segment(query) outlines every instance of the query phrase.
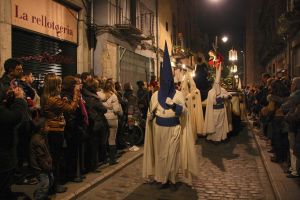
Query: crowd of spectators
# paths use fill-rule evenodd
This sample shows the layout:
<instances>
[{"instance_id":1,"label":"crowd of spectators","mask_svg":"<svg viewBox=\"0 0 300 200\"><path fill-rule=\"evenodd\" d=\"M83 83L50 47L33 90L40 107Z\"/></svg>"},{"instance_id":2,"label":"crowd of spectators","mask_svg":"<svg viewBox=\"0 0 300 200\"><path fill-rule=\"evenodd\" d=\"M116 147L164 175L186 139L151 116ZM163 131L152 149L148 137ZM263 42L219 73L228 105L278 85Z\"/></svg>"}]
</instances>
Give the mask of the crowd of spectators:
<instances>
[{"instance_id":1,"label":"crowd of spectators","mask_svg":"<svg viewBox=\"0 0 300 200\"><path fill-rule=\"evenodd\" d=\"M286 163L289 167L284 171L287 175L288 178L299 178L300 139L300 77L295 77L291 80L285 73L277 74L273 77L266 73L262 75L262 85L247 86L245 90L248 113L255 127L261 130L260 138L266 141L269 148L268 152L273 154L270 158L271 161L277 163Z\"/></svg>"},{"instance_id":2,"label":"crowd of spectators","mask_svg":"<svg viewBox=\"0 0 300 200\"><path fill-rule=\"evenodd\" d=\"M47 199L49 194L66 192L67 188L63 185L69 181L80 182L85 178L84 174L91 172L100 173L99 166L105 164L114 165L118 163L117 159L120 155L117 150L122 149L118 144L119 125L122 115L135 114L145 118L152 91L147 88L147 84L142 81L138 81L138 97L134 93L131 83L126 83L123 89L120 83L110 79L94 77L86 72L72 76L66 76L62 78L54 73L49 73L45 75L41 89L35 88L33 73L23 70L22 63L14 59L7 59L4 65L5 72L0 80L0 122L1 126L0 153L0 199L17 199L16 195L12 193L10 188L12 184L37 184L37 189L34 194L34 199Z\"/></svg>"}]
</instances>

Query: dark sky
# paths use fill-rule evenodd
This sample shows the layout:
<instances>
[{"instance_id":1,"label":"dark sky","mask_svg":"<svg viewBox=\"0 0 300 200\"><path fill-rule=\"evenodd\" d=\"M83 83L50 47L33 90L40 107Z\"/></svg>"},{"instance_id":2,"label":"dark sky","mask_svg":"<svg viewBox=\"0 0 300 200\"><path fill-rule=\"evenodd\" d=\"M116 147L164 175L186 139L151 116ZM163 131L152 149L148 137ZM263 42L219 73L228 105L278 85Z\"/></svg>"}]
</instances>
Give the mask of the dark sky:
<instances>
[{"instance_id":1,"label":"dark sky","mask_svg":"<svg viewBox=\"0 0 300 200\"><path fill-rule=\"evenodd\" d=\"M207 33L210 39L211 43L217 34L221 38L222 34L228 36L229 40L227 44L223 48L227 49L234 48L238 50L243 50L245 21L246 6L245 5L247 0L198 0L199 12L200 27L202 31ZM219 46L221 47L221 43Z\"/></svg>"}]
</instances>

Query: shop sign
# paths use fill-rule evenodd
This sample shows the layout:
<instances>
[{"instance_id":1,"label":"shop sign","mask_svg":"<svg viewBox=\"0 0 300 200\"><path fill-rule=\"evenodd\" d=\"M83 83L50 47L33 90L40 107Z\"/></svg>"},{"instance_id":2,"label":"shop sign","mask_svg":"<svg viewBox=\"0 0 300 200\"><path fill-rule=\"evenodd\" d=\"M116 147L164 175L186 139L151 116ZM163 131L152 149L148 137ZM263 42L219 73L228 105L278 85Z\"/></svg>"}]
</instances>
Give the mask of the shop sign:
<instances>
[{"instance_id":1,"label":"shop sign","mask_svg":"<svg viewBox=\"0 0 300 200\"><path fill-rule=\"evenodd\" d=\"M52 0L12 0L11 7L12 5L12 25L13 25L27 29L44 34L63 40L66 40L77 44L77 22L78 14L77 12L58 3Z\"/></svg>"}]
</instances>

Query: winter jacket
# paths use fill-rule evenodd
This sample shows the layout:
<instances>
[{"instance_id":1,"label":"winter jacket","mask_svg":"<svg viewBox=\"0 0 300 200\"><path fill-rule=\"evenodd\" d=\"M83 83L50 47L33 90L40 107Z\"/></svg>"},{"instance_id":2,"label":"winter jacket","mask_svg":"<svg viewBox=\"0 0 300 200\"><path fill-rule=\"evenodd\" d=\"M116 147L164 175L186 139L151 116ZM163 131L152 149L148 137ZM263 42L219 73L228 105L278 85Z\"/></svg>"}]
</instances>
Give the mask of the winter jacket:
<instances>
[{"instance_id":1,"label":"winter jacket","mask_svg":"<svg viewBox=\"0 0 300 200\"><path fill-rule=\"evenodd\" d=\"M64 99L59 96L51 97L46 100L42 99L43 100L42 107L43 114L46 119L44 130L47 131L57 131L59 132L64 131L65 125L65 121L63 113L68 112L75 111L78 105L79 97L79 93L75 93L71 102L70 102L66 99Z\"/></svg>"},{"instance_id":2,"label":"winter jacket","mask_svg":"<svg viewBox=\"0 0 300 200\"><path fill-rule=\"evenodd\" d=\"M285 114L291 112L293 112L298 104L300 103L300 90L297 90L294 92L289 96L284 104L282 104L281 108Z\"/></svg>"},{"instance_id":3,"label":"winter jacket","mask_svg":"<svg viewBox=\"0 0 300 200\"><path fill-rule=\"evenodd\" d=\"M11 80L13 80L6 74L5 74L1 77L0 81L3 87L5 92L9 89Z\"/></svg>"},{"instance_id":4,"label":"winter jacket","mask_svg":"<svg viewBox=\"0 0 300 200\"><path fill-rule=\"evenodd\" d=\"M16 129L15 131L16 126L20 123L22 119L22 115L21 110L22 110L26 109L27 105L25 100L23 99L15 99L13 103L12 103L10 107L7 107L3 105L0 105L0 125L1 129L0 134L0 173L3 172L10 170L16 167Z\"/></svg>"},{"instance_id":5,"label":"winter jacket","mask_svg":"<svg viewBox=\"0 0 300 200\"><path fill-rule=\"evenodd\" d=\"M64 112L64 116L66 123L65 132L65 136L68 138L74 138L79 139L83 137L85 137L86 126L84 123L84 117L82 112L79 106L78 105L74 111L66 112ZM61 95L62 97L62 98L66 99L70 104L73 98L73 94L63 91Z\"/></svg>"},{"instance_id":6,"label":"winter jacket","mask_svg":"<svg viewBox=\"0 0 300 200\"><path fill-rule=\"evenodd\" d=\"M92 92L86 89L83 89L82 94L84 99L86 103L86 109L88 113L89 119L89 126L90 130L95 131L100 130L104 128L107 128L107 121L104 115L107 111L107 110L103 104L102 103L100 99L97 95L96 92Z\"/></svg>"},{"instance_id":7,"label":"winter jacket","mask_svg":"<svg viewBox=\"0 0 300 200\"><path fill-rule=\"evenodd\" d=\"M32 137L30 144L30 159L31 167L37 172L48 172L52 170L52 160L47 140L47 136L44 134L34 134Z\"/></svg>"},{"instance_id":8,"label":"winter jacket","mask_svg":"<svg viewBox=\"0 0 300 200\"><path fill-rule=\"evenodd\" d=\"M272 94L271 94L267 96L267 100L268 102L267 106L266 106L261 109L261 113L264 117L268 116L272 118L274 117L275 118L279 119L284 117L284 115L280 107L282 104L286 99L287 98L277 96Z\"/></svg>"},{"instance_id":9,"label":"winter jacket","mask_svg":"<svg viewBox=\"0 0 300 200\"><path fill-rule=\"evenodd\" d=\"M109 120L115 120L119 118L117 117L123 115L122 107L121 106L116 95L114 94L108 97L104 92L99 92L97 93L103 103L103 105L107 108L107 112L105 114L106 119Z\"/></svg>"},{"instance_id":10,"label":"winter jacket","mask_svg":"<svg viewBox=\"0 0 300 200\"><path fill-rule=\"evenodd\" d=\"M285 115L285 120L289 125L289 127L290 131L294 132L296 131L295 129L297 124L295 124L295 122L296 120L292 118L295 118L296 109L298 104L300 104L300 90L297 90L291 94L290 97L288 97L285 103L281 105L281 108L283 112Z\"/></svg>"},{"instance_id":11,"label":"winter jacket","mask_svg":"<svg viewBox=\"0 0 300 200\"><path fill-rule=\"evenodd\" d=\"M139 88L137 92L138 104L138 105L140 109L146 108L147 109L149 105L149 93L146 89L142 88Z\"/></svg>"},{"instance_id":12,"label":"winter jacket","mask_svg":"<svg viewBox=\"0 0 300 200\"><path fill-rule=\"evenodd\" d=\"M139 113L139 106L138 102L139 102L138 98L133 93L133 91L125 91L124 96L124 97L127 101L128 102L127 107L127 113L131 115L139 115L140 111ZM145 97L146 99L147 101L147 97Z\"/></svg>"}]
</instances>

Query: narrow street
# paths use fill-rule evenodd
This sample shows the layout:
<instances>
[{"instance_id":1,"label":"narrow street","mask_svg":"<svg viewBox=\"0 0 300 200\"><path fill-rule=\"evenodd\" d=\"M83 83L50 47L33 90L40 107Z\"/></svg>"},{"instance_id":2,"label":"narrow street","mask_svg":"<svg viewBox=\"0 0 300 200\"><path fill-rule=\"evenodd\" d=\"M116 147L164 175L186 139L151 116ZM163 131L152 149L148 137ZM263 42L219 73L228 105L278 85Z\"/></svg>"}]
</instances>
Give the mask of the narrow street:
<instances>
[{"instance_id":1,"label":"narrow street","mask_svg":"<svg viewBox=\"0 0 300 200\"><path fill-rule=\"evenodd\" d=\"M197 199L275 199L272 188L255 143L253 136L245 129L236 136L232 137L228 142L216 145L208 142L205 139L201 138L198 143L200 177L194 180L194 187L190 188L184 185L180 185L177 191L173 192L168 189L157 189L157 185L143 184L142 173L142 158L140 158L91 190L79 198L81 200L104 199L119 200L123 199L132 200L178 199L179 200L188 199L192 200Z\"/></svg>"}]
</instances>

